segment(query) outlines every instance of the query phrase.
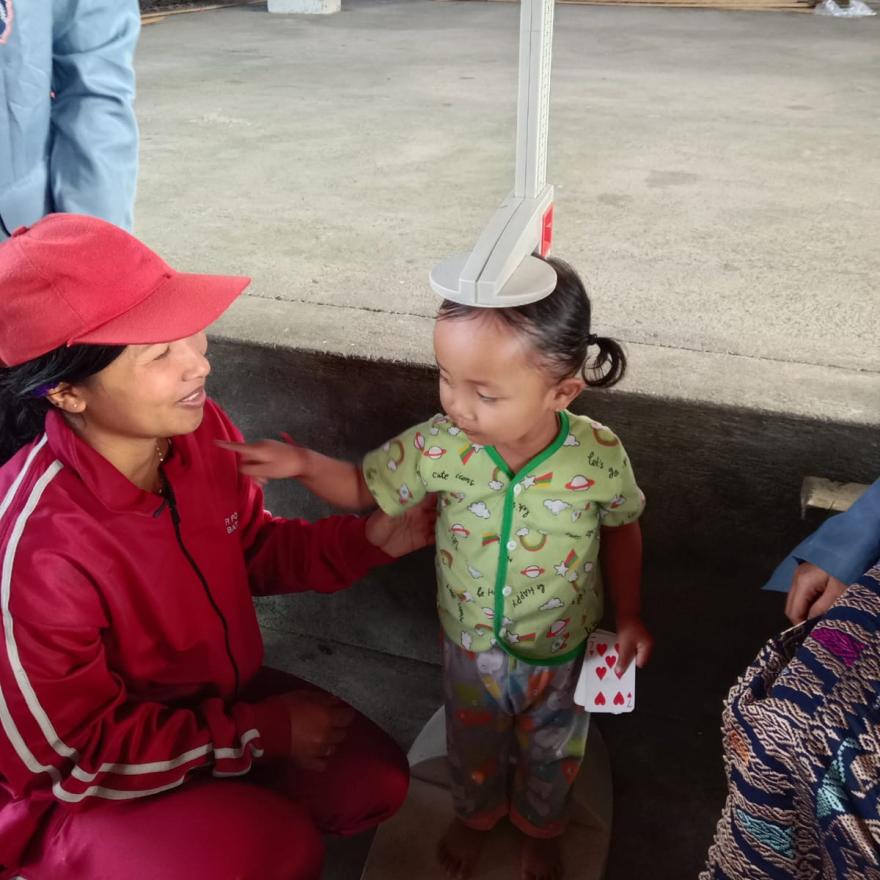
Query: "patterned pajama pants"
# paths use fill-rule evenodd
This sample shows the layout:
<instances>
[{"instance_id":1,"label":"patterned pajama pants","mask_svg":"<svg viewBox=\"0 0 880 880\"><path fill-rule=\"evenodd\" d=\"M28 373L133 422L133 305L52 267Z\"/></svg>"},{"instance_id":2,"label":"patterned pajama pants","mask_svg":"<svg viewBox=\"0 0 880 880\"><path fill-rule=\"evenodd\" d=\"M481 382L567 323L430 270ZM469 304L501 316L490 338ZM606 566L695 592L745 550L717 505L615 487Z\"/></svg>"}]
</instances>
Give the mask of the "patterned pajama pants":
<instances>
[{"instance_id":1,"label":"patterned pajama pants","mask_svg":"<svg viewBox=\"0 0 880 880\"><path fill-rule=\"evenodd\" d=\"M584 756L590 715L572 701L581 663L580 657L559 666L537 666L515 659L496 647L481 653L468 652L444 636L443 653L445 702L448 748L454 805L457 816L470 827L488 831L505 815L526 835L549 838L563 833L566 824L569 793Z\"/></svg>"}]
</instances>

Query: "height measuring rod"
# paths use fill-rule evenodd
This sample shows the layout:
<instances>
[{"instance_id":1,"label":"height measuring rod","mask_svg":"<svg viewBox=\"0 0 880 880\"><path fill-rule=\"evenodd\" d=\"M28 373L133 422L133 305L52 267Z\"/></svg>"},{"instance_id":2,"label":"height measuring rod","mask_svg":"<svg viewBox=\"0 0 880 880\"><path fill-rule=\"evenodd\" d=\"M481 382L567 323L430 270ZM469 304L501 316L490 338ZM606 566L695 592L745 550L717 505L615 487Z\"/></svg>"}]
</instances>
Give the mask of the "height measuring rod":
<instances>
[{"instance_id":1,"label":"height measuring rod","mask_svg":"<svg viewBox=\"0 0 880 880\"><path fill-rule=\"evenodd\" d=\"M514 188L493 215L471 253L453 255L435 266L430 275L431 286L437 294L460 303L488 308L520 305L544 298L554 289L557 277L553 268L533 255L546 256L551 245L553 213L553 188L546 181L550 78L551 72L554 0L521 0L516 157Z\"/></svg>"}]
</instances>

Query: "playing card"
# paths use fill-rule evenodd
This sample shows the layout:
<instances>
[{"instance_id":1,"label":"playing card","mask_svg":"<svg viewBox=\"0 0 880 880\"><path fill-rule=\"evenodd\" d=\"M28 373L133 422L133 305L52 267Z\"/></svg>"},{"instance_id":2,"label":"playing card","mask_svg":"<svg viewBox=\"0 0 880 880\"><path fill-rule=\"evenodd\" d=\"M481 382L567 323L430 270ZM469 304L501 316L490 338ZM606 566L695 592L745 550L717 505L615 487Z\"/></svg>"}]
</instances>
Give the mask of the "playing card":
<instances>
[{"instance_id":1,"label":"playing card","mask_svg":"<svg viewBox=\"0 0 880 880\"><path fill-rule=\"evenodd\" d=\"M620 677L615 670L617 665L619 653L619 646L615 633L600 630L596 630L589 636L579 679L576 688L574 701L590 712L601 712L617 714L631 712L635 705L635 663L634 660Z\"/></svg>"}]
</instances>

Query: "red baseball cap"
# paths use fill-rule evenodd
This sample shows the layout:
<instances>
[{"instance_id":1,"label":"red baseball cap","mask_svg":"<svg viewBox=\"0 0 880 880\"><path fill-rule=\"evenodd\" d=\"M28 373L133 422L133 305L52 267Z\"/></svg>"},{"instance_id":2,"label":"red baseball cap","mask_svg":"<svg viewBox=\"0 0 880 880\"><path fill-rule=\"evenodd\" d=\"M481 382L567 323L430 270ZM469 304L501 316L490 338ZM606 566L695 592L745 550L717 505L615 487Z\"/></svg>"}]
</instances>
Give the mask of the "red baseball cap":
<instances>
[{"instance_id":1,"label":"red baseball cap","mask_svg":"<svg viewBox=\"0 0 880 880\"><path fill-rule=\"evenodd\" d=\"M50 214L32 226L17 229L10 239L0 245L0 364L15 366L60 347L80 343L107 344L152 344L185 338L205 328L221 315L250 282L248 277L179 273L129 233L103 220L75 214Z\"/></svg>"}]
</instances>

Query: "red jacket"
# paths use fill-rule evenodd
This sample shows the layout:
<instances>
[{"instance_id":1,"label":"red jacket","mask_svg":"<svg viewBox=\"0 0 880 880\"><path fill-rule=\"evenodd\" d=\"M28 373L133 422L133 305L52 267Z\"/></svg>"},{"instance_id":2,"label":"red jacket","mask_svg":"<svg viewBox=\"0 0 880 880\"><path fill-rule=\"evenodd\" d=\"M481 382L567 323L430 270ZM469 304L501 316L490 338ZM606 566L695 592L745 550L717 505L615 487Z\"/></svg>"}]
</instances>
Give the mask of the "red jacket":
<instances>
[{"instance_id":1,"label":"red jacket","mask_svg":"<svg viewBox=\"0 0 880 880\"><path fill-rule=\"evenodd\" d=\"M177 787L193 769L209 764L215 777L247 774L255 758L286 753L289 740L288 714L276 697L253 705L236 697L262 664L263 645L251 596L307 590L330 592L345 588L389 557L366 542L363 518L341 515L313 523L275 518L265 511L260 487L238 473L235 457L215 446L215 438L240 440L240 434L217 405L207 402L203 423L194 433L175 439L164 469L169 488L163 498L140 490L72 432L58 412L48 414L45 433L0 469L0 864L14 865L45 810L57 799L71 806L143 796Z\"/></svg>"}]
</instances>

